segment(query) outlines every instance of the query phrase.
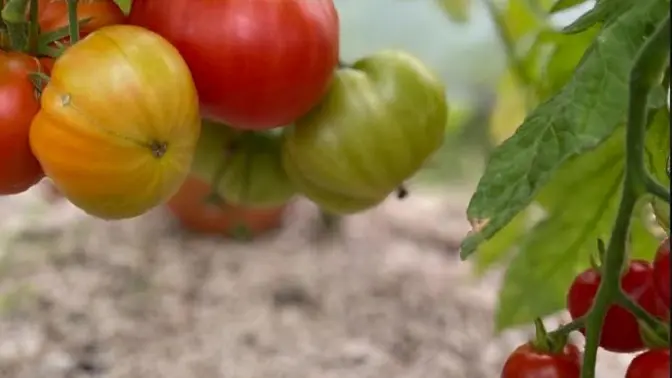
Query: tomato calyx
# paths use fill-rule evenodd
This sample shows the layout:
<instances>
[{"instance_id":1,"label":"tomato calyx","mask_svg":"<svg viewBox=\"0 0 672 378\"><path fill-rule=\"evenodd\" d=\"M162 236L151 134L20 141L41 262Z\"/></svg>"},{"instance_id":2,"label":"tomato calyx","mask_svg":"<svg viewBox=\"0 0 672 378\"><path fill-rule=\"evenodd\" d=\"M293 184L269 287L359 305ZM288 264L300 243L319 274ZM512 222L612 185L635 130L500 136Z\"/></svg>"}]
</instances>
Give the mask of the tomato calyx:
<instances>
[{"instance_id":1,"label":"tomato calyx","mask_svg":"<svg viewBox=\"0 0 672 378\"><path fill-rule=\"evenodd\" d=\"M44 89L49 82L51 78L45 73L40 71L28 72L28 78L34 86L36 98L39 99Z\"/></svg>"},{"instance_id":2,"label":"tomato calyx","mask_svg":"<svg viewBox=\"0 0 672 378\"><path fill-rule=\"evenodd\" d=\"M542 319L538 318L534 320L535 330L535 339L530 341L530 343L534 350L540 353L552 355L561 354L565 348L568 342L568 333L560 332L562 333L549 333L543 323Z\"/></svg>"}]
</instances>

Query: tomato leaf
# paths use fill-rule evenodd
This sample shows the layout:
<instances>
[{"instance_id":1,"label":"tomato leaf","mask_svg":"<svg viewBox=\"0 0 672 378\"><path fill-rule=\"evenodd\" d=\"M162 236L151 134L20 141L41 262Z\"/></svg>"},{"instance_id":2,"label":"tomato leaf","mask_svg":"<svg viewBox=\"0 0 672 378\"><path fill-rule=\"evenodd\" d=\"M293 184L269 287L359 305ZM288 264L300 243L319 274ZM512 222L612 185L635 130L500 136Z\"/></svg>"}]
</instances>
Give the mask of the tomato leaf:
<instances>
[{"instance_id":1,"label":"tomato leaf","mask_svg":"<svg viewBox=\"0 0 672 378\"><path fill-rule=\"evenodd\" d=\"M557 13L574 7L587 2L589 0L559 0L551 7L550 12L552 14Z\"/></svg>"},{"instance_id":2,"label":"tomato leaf","mask_svg":"<svg viewBox=\"0 0 672 378\"><path fill-rule=\"evenodd\" d=\"M646 146L645 155L645 159L649 170L656 179L662 184L669 188L670 181L667 175L667 158L670 153L670 128L662 125L670 125L670 116L667 108L661 108L655 115L647 135L648 142Z\"/></svg>"},{"instance_id":3,"label":"tomato leaf","mask_svg":"<svg viewBox=\"0 0 672 378\"><path fill-rule=\"evenodd\" d=\"M569 25L562 29L564 33L571 34L582 32L599 23L605 24L603 26L608 26L611 22L619 17L623 14L635 4L635 0L603 0L601 1L597 1L595 6L589 11L585 13Z\"/></svg>"},{"instance_id":4,"label":"tomato leaf","mask_svg":"<svg viewBox=\"0 0 672 378\"><path fill-rule=\"evenodd\" d=\"M526 231L528 231L530 221L529 213L525 211L520 213L504 228L479 248L479 252L475 257L475 274L481 275L487 272L487 270L510 257L523 238Z\"/></svg>"},{"instance_id":5,"label":"tomato leaf","mask_svg":"<svg viewBox=\"0 0 672 378\"><path fill-rule=\"evenodd\" d=\"M587 51L571 80L556 95L540 105L528 116L513 136L500 145L492 154L468 208L467 215L472 225L472 231L461 244L461 258L466 258L474 252L482 242L489 239L527 206L550 179L554 172L570 159L595 148L605 141L624 120L626 115L628 92L627 78L637 50L637 42L644 38L667 13L667 4L658 0L647 0L642 2L605 29Z\"/></svg>"},{"instance_id":6,"label":"tomato leaf","mask_svg":"<svg viewBox=\"0 0 672 378\"><path fill-rule=\"evenodd\" d=\"M669 189L670 185L670 181L667 172L667 165L670 152L670 128L662 125L670 125L670 120L668 108L662 108L656 115L653 121L654 124L646 135L649 142L645 151L645 156L647 167L652 174L658 181ZM670 205L664 201L658 198L652 198L652 204L657 223L669 234L670 228ZM657 128L654 126L660 124Z\"/></svg>"},{"instance_id":7,"label":"tomato leaf","mask_svg":"<svg viewBox=\"0 0 672 378\"><path fill-rule=\"evenodd\" d=\"M574 73L575 69L580 63L586 52L597 36L599 29L598 27L592 27L584 32L571 35L563 35L556 43L547 63L543 76L546 80L544 82L544 89L547 94L557 93L571 78Z\"/></svg>"},{"instance_id":8,"label":"tomato leaf","mask_svg":"<svg viewBox=\"0 0 672 378\"><path fill-rule=\"evenodd\" d=\"M590 255L595 251L597 238L608 240L619 204L624 162L624 127L620 127L614 135L596 149L569 161L557 172L552 181L543 189L538 198L538 203L547 211L547 218L536 225L522 242L520 249L508 267L500 294L495 327L500 330L530 322L536 318L552 314L564 308L566 291L575 275L589 266ZM646 227L644 207L635 214L632 229L632 237L629 249L632 257L651 259L656 249L657 242ZM652 132L661 132L660 128L668 128L667 124L659 122L652 126ZM648 138L647 147L653 148L654 139Z\"/></svg>"}]
</instances>

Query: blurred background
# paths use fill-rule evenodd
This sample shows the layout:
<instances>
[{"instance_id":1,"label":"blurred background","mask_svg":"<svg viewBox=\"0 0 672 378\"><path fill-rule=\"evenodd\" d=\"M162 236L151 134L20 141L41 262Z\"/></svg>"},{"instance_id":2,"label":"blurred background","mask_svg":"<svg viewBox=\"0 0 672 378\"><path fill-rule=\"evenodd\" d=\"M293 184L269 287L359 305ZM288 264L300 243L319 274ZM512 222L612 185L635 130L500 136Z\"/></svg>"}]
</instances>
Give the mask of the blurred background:
<instances>
[{"instance_id":1,"label":"blurred background","mask_svg":"<svg viewBox=\"0 0 672 378\"><path fill-rule=\"evenodd\" d=\"M90 218L56 195L46 182L21 195L0 199L0 378L146 377L157 378L383 378L496 378L504 358L518 344L530 337L530 328L520 326L499 333L494 326L502 267L459 261L458 245L469 229L464 213L489 151L516 129L527 111L523 86L511 79L512 47L536 26L533 1L515 0L494 4L473 0L336 0L342 23L342 58L349 62L379 49L394 48L410 50L440 74L446 84L452 110L444 147L409 184L410 197L403 200L391 198L375 210L338 220L324 217L309 201L298 198L280 209L266 212L226 208L199 221L181 221L165 206L132 221L108 222ZM628 358L607 356L600 360L599 378L621 375ZM592 5L588 2L549 20L554 25L567 24ZM244 220L245 230L232 226L231 215ZM562 314L548 318L549 327L563 320Z\"/></svg>"}]
</instances>

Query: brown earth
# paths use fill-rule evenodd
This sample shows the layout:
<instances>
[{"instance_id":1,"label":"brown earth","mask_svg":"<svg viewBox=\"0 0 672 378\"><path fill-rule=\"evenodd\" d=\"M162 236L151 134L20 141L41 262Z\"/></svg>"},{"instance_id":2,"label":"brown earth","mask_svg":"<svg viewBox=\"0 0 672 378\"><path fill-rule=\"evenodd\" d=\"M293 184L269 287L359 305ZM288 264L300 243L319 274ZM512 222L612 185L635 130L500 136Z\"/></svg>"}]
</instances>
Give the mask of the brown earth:
<instances>
[{"instance_id":1,"label":"brown earth","mask_svg":"<svg viewBox=\"0 0 672 378\"><path fill-rule=\"evenodd\" d=\"M298 201L287 215L285 229L249 244L184 233L163 209L133 220L113 223L92 219L66 203L46 204L38 188L20 196L0 200L0 378L284 378L496 378L506 353L529 336L529 329L494 335L491 328L499 275L495 272L481 279L471 276L469 264L458 261L457 245L468 229L463 215L470 191L458 187L441 191L446 194L416 193L402 202L391 200L369 213L347 218L335 232L326 232L318 225L316 208L304 201ZM607 378L621 377L630 356L602 355L598 377Z\"/></svg>"}]
</instances>

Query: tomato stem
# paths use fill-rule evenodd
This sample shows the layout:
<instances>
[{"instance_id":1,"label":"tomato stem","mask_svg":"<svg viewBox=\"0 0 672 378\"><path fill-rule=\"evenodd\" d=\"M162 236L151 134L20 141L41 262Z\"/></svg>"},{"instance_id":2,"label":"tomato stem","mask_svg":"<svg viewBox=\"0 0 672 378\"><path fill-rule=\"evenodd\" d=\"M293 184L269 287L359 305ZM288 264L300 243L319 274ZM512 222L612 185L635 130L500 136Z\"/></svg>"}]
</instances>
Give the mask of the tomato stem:
<instances>
[{"instance_id":1,"label":"tomato stem","mask_svg":"<svg viewBox=\"0 0 672 378\"><path fill-rule=\"evenodd\" d=\"M36 55L38 51L38 40L40 28L39 27L39 2L36 0L32 0L30 3L30 19L28 39L28 50L32 55Z\"/></svg>"},{"instance_id":2,"label":"tomato stem","mask_svg":"<svg viewBox=\"0 0 672 378\"><path fill-rule=\"evenodd\" d=\"M8 0L1 10L1 17L7 29L12 49L18 51L25 51L27 46L28 23L25 16L26 11L28 8L28 0Z\"/></svg>"},{"instance_id":3,"label":"tomato stem","mask_svg":"<svg viewBox=\"0 0 672 378\"><path fill-rule=\"evenodd\" d=\"M557 328L557 329L553 331L548 334L550 338L557 338L563 336L567 336L571 333L579 330L584 327L586 318L584 317L579 317L574 319L570 322L562 325Z\"/></svg>"},{"instance_id":4,"label":"tomato stem","mask_svg":"<svg viewBox=\"0 0 672 378\"><path fill-rule=\"evenodd\" d=\"M406 187L402 184L396 190L396 195L398 199L404 199L408 197L409 193L409 192Z\"/></svg>"},{"instance_id":5,"label":"tomato stem","mask_svg":"<svg viewBox=\"0 0 672 378\"><path fill-rule=\"evenodd\" d=\"M586 318L586 341L581 378L595 378L595 369L601 330L608 307L615 302L622 300L621 295L620 274L626 258L626 247L632 215L639 200L648 193L656 195L658 189L647 182L653 180L646 167L644 159L645 128L647 116L648 98L650 90L659 84L661 74L668 64L670 49L670 16L668 15L660 24L640 49L632 68L629 80L629 105L626 129L626 162L623 186L618 212L605 255L600 284L593 304ZM641 313L633 314L640 319Z\"/></svg>"},{"instance_id":6,"label":"tomato stem","mask_svg":"<svg viewBox=\"0 0 672 378\"><path fill-rule=\"evenodd\" d=\"M70 45L73 45L79 41L79 23L77 13L78 0L67 0L68 17L69 23L69 27Z\"/></svg>"},{"instance_id":7,"label":"tomato stem","mask_svg":"<svg viewBox=\"0 0 672 378\"><path fill-rule=\"evenodd\" d=\"M616 295L614 301L619 305L627 310L631 313L640 321L646 324L649 328L654 329L662 329L667 327L667 324L661 320L658 319L643 308L629 297L621 290L619 290Z\"/></svg>"},{"instance_id":8,"label":"tomato stem","mask_svg":"<svg viewBox=\"0 0 672 378\"><path fill-rule=\"evenodd\" d=\"M669 348L670 346L669 328L666 324L662 325L658 328L653 328L651 327L641 320L638 320L640 334L645 346L649 349Z\"/></svg>"}]
</instances>

